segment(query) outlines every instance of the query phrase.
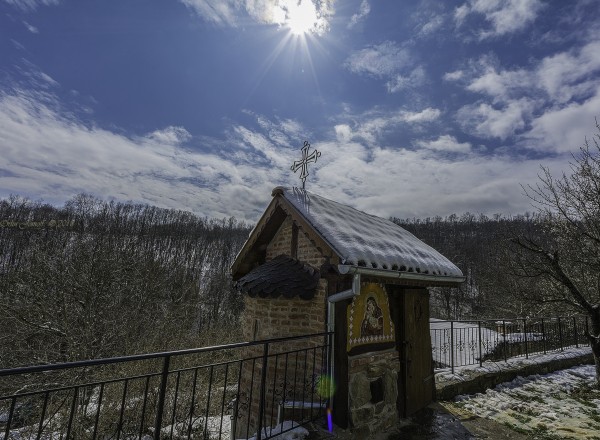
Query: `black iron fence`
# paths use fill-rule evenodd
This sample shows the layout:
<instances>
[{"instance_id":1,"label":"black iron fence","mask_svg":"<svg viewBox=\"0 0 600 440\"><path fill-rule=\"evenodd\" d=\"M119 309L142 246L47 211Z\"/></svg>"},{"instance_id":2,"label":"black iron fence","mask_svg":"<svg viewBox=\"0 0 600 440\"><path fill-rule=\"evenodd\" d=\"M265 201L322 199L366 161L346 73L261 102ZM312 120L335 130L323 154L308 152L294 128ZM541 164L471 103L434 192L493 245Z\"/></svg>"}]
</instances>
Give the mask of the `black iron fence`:
<instances>
[{"instance_id":1,"label":"black iron fence","mask_svg":"<svg viewBox=\"0 0 600 440\"><path fill-rule=\"evenodd\" d=\"M532 354L545 353L583 345L587 345L586 333L588 328L587 316L572 316L567 317L524 319L480 320L470 321L456 321L430 320L430 328L433 360L436 369L450 368L454 372L454 367L481 364L487 360L499 361L520 356L528 358Z\"/></svg>"},{"instance_id":2,"label":"black iron fence","mask_svg":"<svg viewBox=\"0 0 600 440\"><path fill-rule=\"evenodd\" d=\"M0 440L43 439L136 439L140 440L179 439L217 439L244 438L267 439L297 427L322 416L328 393L328 356L332 338L331 332L309 335L151 354L0 370Z\"/></svg>"}]
</instances>

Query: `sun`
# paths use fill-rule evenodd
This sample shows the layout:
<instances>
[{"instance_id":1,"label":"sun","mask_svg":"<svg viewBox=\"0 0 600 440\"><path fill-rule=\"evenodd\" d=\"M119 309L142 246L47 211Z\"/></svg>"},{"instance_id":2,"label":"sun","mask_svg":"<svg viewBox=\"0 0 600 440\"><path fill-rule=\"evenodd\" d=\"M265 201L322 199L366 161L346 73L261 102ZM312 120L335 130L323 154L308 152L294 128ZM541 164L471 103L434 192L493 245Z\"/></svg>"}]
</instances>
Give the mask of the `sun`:
<instances>
[{"instance_id":1,"label":"sun","mask_svg":"<svg viewBox=\"0 0 600 440\"><path fill-rule=\"evenodd\" d=\"M312 31L316 28L319 19L315 5L311 0L293 0L285 2L285 6L286 18L284 23L289 29L292 34L297 36L301 36Z\"/></svg>"}]
</instances>

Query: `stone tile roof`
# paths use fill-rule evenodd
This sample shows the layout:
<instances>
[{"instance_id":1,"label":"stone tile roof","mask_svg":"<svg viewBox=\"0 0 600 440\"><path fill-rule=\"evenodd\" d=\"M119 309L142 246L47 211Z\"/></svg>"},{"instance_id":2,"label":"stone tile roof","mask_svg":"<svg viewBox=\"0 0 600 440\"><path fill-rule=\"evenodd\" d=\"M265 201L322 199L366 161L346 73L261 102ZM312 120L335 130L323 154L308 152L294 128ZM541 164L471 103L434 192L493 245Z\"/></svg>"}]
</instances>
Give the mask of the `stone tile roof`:
<instances>
[{"instance_id":1,"label":"stone tile roof","mask_svg":"<svg viewBox=\"0 0 600 440\"><path fill-rule=\"evenodd\" d=\"M298 296L303 299L313 299L320 275L318 271L310 266L288 256L281 255L255 268L237 281L236 286L240 292L245 293L252 297L282 297L290 298Z\"/></svg>"},{"instance_id":2,"label":"stone tile roof","mask_svg":"<svg viewBox=\"0 0 600 440\"><path fill-rule=\"evenodd\" d=\"M459 268L437 251L398 225L389 220L365 213L349 206L325 198L301 189L277 187L273 194L281 194L304 218L319 235L326 241L339 257L342 263L346 265L429 275L436 278L453 277L462 277L463 275Z\"/></svg>"}]
</instances>

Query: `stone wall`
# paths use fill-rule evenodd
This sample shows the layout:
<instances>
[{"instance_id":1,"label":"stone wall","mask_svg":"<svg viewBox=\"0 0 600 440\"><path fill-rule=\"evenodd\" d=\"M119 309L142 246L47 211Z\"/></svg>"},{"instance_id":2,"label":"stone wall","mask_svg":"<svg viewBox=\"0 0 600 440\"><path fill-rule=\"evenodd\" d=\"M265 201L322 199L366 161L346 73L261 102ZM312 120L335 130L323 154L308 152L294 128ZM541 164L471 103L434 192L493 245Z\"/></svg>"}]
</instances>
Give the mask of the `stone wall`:
<instances>
[{"instance_id":1,"label":"stone wall","mask_svg":"<svg viewBox=\"0 0 600 440\"><path fill-rule=\"evenodd\" d=\"M385 351L370 353L349 357L349 390L350 420L353 434L358 438L368 438L393 426L399 419L396 405L398 396L398 376L400 368L399 355L395 348Z\"/></svg>"},{"instance_id":2,"label":"stone wall","mask_svg":"<svg viewBox=\"0 0 600 440\"><path fill-rule=\"evenodd\" d=\"M318 284L315 297L310 300L304 300L300 298L253 298L248 296L244 297L245 307L242 316L242 329L245 341L259 340L326 332L327 280L321 279ZM264 423L268 426L276 422L277 409L282 400L309 401L320 398L314 394L316 381L324 373L323 368L326 360L320 349L313 351L305 351L306 348L321 345L324 341L323 336L309 340L293 341L272 344L269 348L269 356L267 369L265 411L266 416ZM256 430L260 391L260 380L262 372L262 346L247 350L244 357L256 357L254 361L245 362L242 366L242 375L236 433L241 436L248 430L248 435L252 435ZM288 216L266 249L266 260L268 261L280 255L291 255L292 222ZM299 229L297 241L297 259L312 266L318 270L326 259L303 232ZM288 409L284 416L288 420L295 419L299 420L306 414ZM277 356L279 352L300 350L295 354Z\"/></svg>"}]
</instances>

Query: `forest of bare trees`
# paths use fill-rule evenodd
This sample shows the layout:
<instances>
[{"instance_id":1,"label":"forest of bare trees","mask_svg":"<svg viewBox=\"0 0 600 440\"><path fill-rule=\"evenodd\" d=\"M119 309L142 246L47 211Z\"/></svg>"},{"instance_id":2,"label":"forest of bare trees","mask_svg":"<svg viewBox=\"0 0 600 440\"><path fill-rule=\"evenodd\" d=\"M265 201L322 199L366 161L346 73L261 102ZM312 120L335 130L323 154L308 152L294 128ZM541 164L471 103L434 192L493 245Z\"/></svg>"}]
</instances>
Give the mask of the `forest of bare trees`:
<instances>
[{"instance_id":1,"label":"forest of bare trees","mask_svg":"<svg viewBox=\"0 0 600 440\"><path fill-rule=\"evenodd\" d=\"M140 204L106 202L82 193L59 208L15 196L0 201L0 319L0 368L139 353L196 346L240 338L238 319L244 302L231 285L229 267L250 232L250 226L233 218L218 220L198 217L188 212L164 209ZM544 221L538 214L509 217L466 214L420 220L392 219L441 252L461 268L468 280L459 288L436 288L431 290L432 317L450 319L525 317L556 314L554 309L531 302L537 282L516 275L511 238L521 235L542 236Z\"/></svg>"},{"instance_id":2,"label":"forest of bare trees","mask_svg":"<svg viewBox=\"0 0 600 440\"><path fill-rule=\"evenodd\" d=\"M515 259L516 248L513 239L520 236L545 237L546 229L546 220L540 213L509 216L496 215L491 217L466 213L460 216L454 214L443 218L439 217L420 219L391 219L396 223L408 230L446 256L458 266L466 277L466 281L458 288L439 287L431 289L431 317L446 319L484 319L544 316L553 316L559 313L569 313L562 305L552 304L542 304L538 301L540 290L544 288L535 279L524 279Z\"/></svg>"},{"instance_id":3,"label":"forest of bare trees","mask_svg":"<svg viewBox=\"0 0 600 440\"><path fill-rule=\"evenodd\" d=\"M59 208L14 196L0 202L0 362L0 368L121 355L194 346L204 344L218 323L220 337L236 337L235 326L243 302L230 285L229 267L249 233L249 226L232 218L220 220L201 218L186 212L128 203L105 202L87 195L78 195Z\"/></svg>"}]
</instances>

